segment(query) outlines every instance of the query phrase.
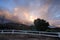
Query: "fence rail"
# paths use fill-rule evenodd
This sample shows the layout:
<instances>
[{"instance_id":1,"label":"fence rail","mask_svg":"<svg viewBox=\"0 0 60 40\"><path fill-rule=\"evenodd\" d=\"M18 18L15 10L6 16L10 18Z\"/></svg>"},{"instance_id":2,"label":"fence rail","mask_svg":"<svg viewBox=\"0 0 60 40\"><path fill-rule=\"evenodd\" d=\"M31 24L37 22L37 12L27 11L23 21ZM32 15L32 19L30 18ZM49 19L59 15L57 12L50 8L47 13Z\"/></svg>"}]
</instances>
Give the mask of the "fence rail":
<instances>
[{"instance_id":1,"label":"fence rail","mask_svg":"<svg viewBox=\"0 0 60 40\"><path fill-rule=\"evenodd\" d=\"M0 30L0 34L24 34L35 35L47 36L52 37L59 37L60 39L60 32L49 32L37 31L32 31L20 30Z\"/></svg>"}]
</instances>

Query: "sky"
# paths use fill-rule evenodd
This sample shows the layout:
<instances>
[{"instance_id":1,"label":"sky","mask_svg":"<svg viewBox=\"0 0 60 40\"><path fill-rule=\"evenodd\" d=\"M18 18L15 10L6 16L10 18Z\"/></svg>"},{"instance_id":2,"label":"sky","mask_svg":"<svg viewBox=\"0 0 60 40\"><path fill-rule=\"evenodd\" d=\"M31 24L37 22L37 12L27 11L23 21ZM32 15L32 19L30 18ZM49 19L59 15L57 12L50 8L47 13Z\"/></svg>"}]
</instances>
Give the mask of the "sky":
<instances>
[{"instance_id":1,"label":"sky","mask_svg":"<svg viewBox=\"0 0 60 40\"><path fill-rule=\"evenodd\" d=\"M25 24L33 24L31 23L35 20L33 19L41 18L39 19L44 19L50 23L50 25L58 27L60 27L60 0L0 0L0 16L3 15L5 16L5 18L12 20L16 22L17 22L18 19L18 22L21 22Z\"/></svg>"}]
</instances>

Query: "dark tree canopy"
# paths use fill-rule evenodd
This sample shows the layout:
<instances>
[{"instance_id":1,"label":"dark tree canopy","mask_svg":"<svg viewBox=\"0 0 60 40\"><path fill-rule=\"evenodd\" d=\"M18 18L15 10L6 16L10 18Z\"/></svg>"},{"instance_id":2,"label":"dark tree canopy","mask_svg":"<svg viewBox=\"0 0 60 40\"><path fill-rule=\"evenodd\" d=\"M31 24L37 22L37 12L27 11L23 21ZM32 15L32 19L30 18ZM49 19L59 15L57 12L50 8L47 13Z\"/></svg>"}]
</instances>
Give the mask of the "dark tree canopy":
<instances>
[{"instance_id":1,"label":"dark tree canopy","mask_svg":"<svg viewBox=\"0 0 60 40\"><path fill-rule=\"evenodd\" d=\"M39 19L34 20L34 24L38 32L39 31L46 31L44 30L48 29L49 24L50 23L46 22L46 20L42 19L37 18Z\"/></svg>"}]
</instances>

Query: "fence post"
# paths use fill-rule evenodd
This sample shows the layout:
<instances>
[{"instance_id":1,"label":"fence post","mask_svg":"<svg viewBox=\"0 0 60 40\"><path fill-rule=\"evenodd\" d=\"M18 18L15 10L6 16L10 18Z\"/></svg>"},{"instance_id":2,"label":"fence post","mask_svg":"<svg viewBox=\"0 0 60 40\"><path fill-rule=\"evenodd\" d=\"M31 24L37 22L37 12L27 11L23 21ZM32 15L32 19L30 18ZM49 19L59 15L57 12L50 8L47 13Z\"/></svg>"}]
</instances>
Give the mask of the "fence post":
<instances>
[{"instance_id":1,"label":"fence post","mask_svg":"<svg viewBox=\"0 0 60 40\"><path fill-rule=\"evenodd\" d=\"M58 32L58 36L60 39L60 32Z\"/></svg>"},{"instance_id":2,"label":"fence post","mask_svg":"<svg viewBox=\"0 0 60 40\"><path fill-rule=\"evenodd\" d=\"M14 34L14 30L12 30L12 34Z\"/></svg>"},{"instance_id":3,"label":"fence post","mask_svg":"<svg viewBox=\"0 0 60 40\"><path fill-rule=\"evenodd\" d=\"M3 33L3 30L1 30L1 33Z\"/></svg>"}]
</instances>

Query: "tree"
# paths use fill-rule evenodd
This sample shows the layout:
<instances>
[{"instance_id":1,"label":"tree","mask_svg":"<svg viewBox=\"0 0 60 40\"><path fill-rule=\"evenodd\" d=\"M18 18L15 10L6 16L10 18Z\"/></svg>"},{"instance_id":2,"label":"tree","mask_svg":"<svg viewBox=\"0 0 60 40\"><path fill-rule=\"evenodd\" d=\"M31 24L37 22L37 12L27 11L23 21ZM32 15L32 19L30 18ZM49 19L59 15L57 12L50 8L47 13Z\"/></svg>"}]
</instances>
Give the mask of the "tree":
<instances>
[{"instance_id":1,"label":"tree","mask_svg":"<svg viewBox=\"0 0 60 40\"><path fill-rule=\"evenodd\" d=\"M36 28L37 31L46 31L48 28L49 24L50 23L46 22L46 20L42 19L37 18L39 19L34 20L34 24Z\"/></svg>"},{"instance_id":2,"label":"tree","mask_svg":"<svg viewBox=\"0 0 60 40\"><path fill-rule=\"evenodd\" d=\"M35 31L36 31L36 29L34 25L30 25L30 30Z\"/></svg>"}]
</instances>

